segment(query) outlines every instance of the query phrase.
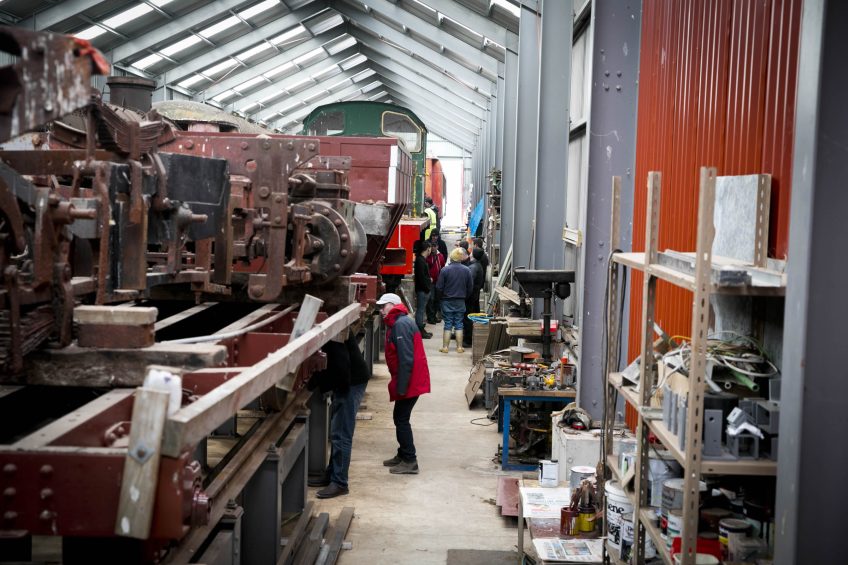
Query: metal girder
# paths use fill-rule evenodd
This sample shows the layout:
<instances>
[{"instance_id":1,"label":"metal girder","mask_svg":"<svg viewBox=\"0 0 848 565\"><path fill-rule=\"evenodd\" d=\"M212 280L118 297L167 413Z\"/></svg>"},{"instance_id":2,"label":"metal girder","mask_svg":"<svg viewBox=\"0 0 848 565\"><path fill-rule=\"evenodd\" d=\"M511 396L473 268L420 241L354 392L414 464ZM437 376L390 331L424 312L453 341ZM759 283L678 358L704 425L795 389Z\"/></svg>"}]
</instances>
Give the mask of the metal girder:
<instances>
[{"instance_id":1,"label":"metal girder","mask_svg":"<svg viewBox=\"0 0 848 565\"><path fill-rule=\"evenodd\" d=\"M505 27L486 16L484 16L452 0L423 0L423 3L449 18L458 22L464 25L501 45L506 46L509 35L517 35ZM407 6L408 2L400 2L400 6Z\"/></svg>"},{"instance_id":2,"label":"metal girder","mask_svg":"<svg viewBox=\"0 0 848 565\"><path fill-rule=\"evenodd\" d=\"M120 62L146 51L155 45L172 38L184 35L189 30L243 4L245 0L213 0L212 2L204 3L194 10L183 16L174 19L128 42L119 45L110 52L112 62Z\"/></svg>"},{"instance_id":3,"label":"metal girder","mask_svg":"<svg viewBox=\"0 0 848 565\"><path fill-rule=\"evenodd\" d=\"M479 66L471 65L465 65L453 59L436 49L396 30L390 26L347 6L336 5L336 9L354 25L390 42L410 52L416 53L422 50L441 61L440 65L449 70L454 66L462 68L482 77L490 83L496 80L496 65Z\"/></svg>"},{"instance_id":4,"label":"metal girder","mask_svg":"<svg viewBox=\"0 0 848 565\"><path fill-rule=\"evenodd\" d=\"M281 80L267 84L259 90L250 93L249 96L243 96L236 104L239 110L271 94L278 93L282 96L292 87L303 81L305 76L310 76L308 71L318 66L325 67L332 65L337 66L357 53L356 46L353 46L335 55L324 58L308 66L303 67L303 69L295 74L288 76ZM275 103L270 100L264 104L265 108L259 107L255 110L247 113L254 114L270 107ZM331 80L340 76L345 71L339 67L339 73L325 80ZM297 96L295 93L290 96Z\"/></svg>"},{"instance_id":5,"label":"metal girder","mask_svg":"<svg viewBox=\"0 0 848 565\"><path fill-rule=\"evenodd\" d=\"M431 60L380 39L379 34L375 34L370 30L352 25L347 32L358 41L379 53L410 68L418 68L422 66L430 73L435 75L442 74L453 80L459 85L487 96L493 93L493 83L488 79L449 59L439 56Z\"/></svg>"},{"instance_id":6,"label":"metal girder","mask_svg":"<svg viewBox=\"0 0 848 565\"><path fill-rule=\"evenodd\" d=\"M449 107L439 106L439 113L450 119L455 126L463 128L473 135L478 135L482 126L483 120L464 113L460 110ZM423 106L432 106L434 101L426 95L422 95L414 89L410 89L388 78L381 76L381 82L395 91L409 99L414 101Z\"/></svg>"},{"instance_id":7,"label":"metal girder","mask_svg":"<svg viewBox=\"0 0 848 565\"><path fill-rule=\"evenodd\" d=\"M77 16L83 12L100 5L108 3L108 0L66 0L19 22L16 26L34 30L46 30L66 20Z\"/></svg>"},{"instance_id":8,"label":"metal girder","mask_svg":"<svg viewBox=\"0 0 848 565\"><path fill-rule=\"evenodd\" d=\"M165 71L171 82L178 82L187 77L224 60L233 57L257 44L276 36L297 25L302 21L326 8L326 2L321 2L289 13L279 18L274 19L262 26L212 50L206 51L176 67Z\"/></svg>"},{"instance_id":9,"label":"metal girder","mask_svg":"<svg viewBox=\"0 0 848 565\"><path fill-rule=\"evenodd\" d=\"M485 51L482 44L478 46L473 46L424 19L385 0L367 0L367 14L372 17L375 13L393 21L409 32L414 39L416 35L422 35L427 41L437 43L442 50L452 52L471 65L479 65L493 75L497 73L497 64L500 60L492 54ZM345 4L350 5L357 9L354 3L357 0L340 0Z\"/></svg>"},{"instance_id":10,"label":"metal girder","mask_svg":"<svg viewBox=\"0 0 848 565\"><path fill-rule=\"evenodd\" d=\"M345 80L352 81L354 77L360 74L367 69L363 67L365 60L351 69L318 82L303 90L292 93L291 97L268 106L261 110L261 115L253 114L257 119L263 121L277 120L287 115L279 112L292 105L296 101L303 107L303 101L308 99L323 92L331 94L335 91L330 88ZM339 86L335 88L343 88Z\"/></svg>"},{"instance_id":11,"label":"metal girder","mask_svg":"<svg viewBox=\"0 0 848 565\"><path fill-rule=\"evenodd\" d=\"M269 72L287 61L291 61L317 48L322 48L330 41L340 36L341 32L336 29L331 29L315 37L297 45L267 60L235 72L211 86L204 91L199 92L195 99L203 98L210 99L227 90L237 87L253 77Z\"/></svg>"},{"instance_id":12,"label":"metal girder","mask_svg":"<svg viewBox=\"0 0 848 565\"><path fill-rule=\"evenodd\" d=\"M332 93L324 99L308 103L301 109L290 113L280 118L273 124L269 123L269 126L280 129L287 129L291 124L302 121L312 110L321 105L340 101L346 97L360 90L366 86L360 83L354 83L342 90Z\"/></svg>"},{"instance_id":13,"label":"metal girder","mask_svg":"<svg viewBox=\"0 0 848 565\"><path fill-rule=\"evenodd\" d=\"M381 64L371 59L371 66L382 76L399 84L412 85L412 87L425 91L434 97L451 105L461 111L474 116L480 119L485 119L487 113L486 109L472 104L455 95L448 90L432 86L426 81L417 81L411 80L408 76L396 73L386 68Z\"/></svg>"},{"instance_id":14,"label":"metal girder","mask_svg":"<svg viewBox=\"0 0 848 565\"><path fill-rule=\"evenodd\" d=\"M408 62L416 67L413 68L381 54L361 43L361 52L372 61L393 72L406 76L415 76L415 81L424 81L435 86L479 107L486 107L491 97L468 88L458 91L447 86L435 76L431 68L413 59Z\"/></svg>"}]
</instances>

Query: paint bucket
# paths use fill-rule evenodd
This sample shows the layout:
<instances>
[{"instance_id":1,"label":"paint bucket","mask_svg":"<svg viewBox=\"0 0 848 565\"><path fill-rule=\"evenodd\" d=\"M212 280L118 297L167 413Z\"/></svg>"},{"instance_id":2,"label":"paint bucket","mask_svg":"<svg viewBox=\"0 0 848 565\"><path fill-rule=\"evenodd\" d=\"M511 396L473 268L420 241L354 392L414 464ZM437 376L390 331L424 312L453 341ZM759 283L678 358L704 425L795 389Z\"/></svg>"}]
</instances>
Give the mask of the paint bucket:
<instances>
[{"instance_id":1,"label":"paint bucket","mask_svg":"<svg viewBox=\"0 0 848 565\"><path fill-rule=\"evenodd\" d=\"M660 529L664 540L666 534L669 509L683 509L684 483L684 478L667 479L663 484L662 493ZM706 483L699 481L699 491L702 493L706 491Z\"/></svg>"},{"instance_id":2,"label":"paint bucket","mask_svg":"<svg viewBox=\"0 0 848 565\"><path fill-rule=\"evenodd\" d=\"M605 484L606 506L606 518L608 526L608 543L620 552L622 539L622 522L625 517L633 521L633 506L626 494L617 481L607 481Z\"/></svg>"},{"instance_id":3,"label":"paint bucket","mask_svg":"<svg viewBox=\"0 0 848 565\"><path fill-rule=\"evenodd\" d=\"M576 527L577 514L578 515L577 511L572 510L568 507L562 507L561 510L560 535L565 536L571 536L579 534Z\"/></svg>"},{"instance_id":4,"label":"paint bucket","mask_svg":"<svg viewBox=\"0 0 848 565\"><path fill-rule=\"evenodd\" d=\"M719 522L723 519L732 517L733 513L729 510L721 508L703 508L700 513L700 519L706 531L718 533L719 529Z\"/></svg>"},{"instance_id":5,"label":"paint bucket","mask_svg":"<svg viewBox=\"0 0 848 565\"><path fill-rule=\"evenodd\" d=\"M695 565L719 565L720 561L713 555L701 553L696 553L694 561ZM682 563L682 554L678 553L674 557L674 563L678 565Z\"/></svg>"},{"instance_id":6,"label":"paint bucket","mask_svg":"<svg viewBox=\"0 0 848 565\"><path fill-rule=\"evenodd\" d=\"M570 482L569 482L572 492L581 485L582 480L590 478L595 475L595 468L587 466L573 466L570 471Z\"/></svg>"},{"instance_id":7,"label":"paint bucket","mask_svg":"<svg viewBox=\"0 0 848 565\"><path fill-rule=\"evenodd\" d=\"M726 518L719 521L719 540L721 547L722 559L726 561L731 561L735 560L734 550L738 539L747 537L752 527L751 524L744 520L732 518Z\"/></svg>"},{"instance_id":8,"label":"paint bucket","mask_svg":"<svg viewBox=\"0 0 848 565\"><path fill-rule=\"evenodd\" d=\"M539 463L539 468L538 481L541 487L556 487L558 484L558 461L542 460Z\"/></svg>"},{"instance_id":9,"label":"paint bucket","mask_svg":"<svg viewBox=\"0 0 848 565\"><path fill-rule=\"evenodd\" d=\"M648 479L649 497L649 506L657 508L661 507L662 499L662 486L666 480L682 476L682 468L673 458L669 451L657 452L657 456L651 456L649 460L649 475Z\"/></svg>"},{"instance_id":10,"label":"paint bucket","mask_svg":"<svg viewBox=\"0 0 848 565\"><path fill-rule=\"evenodd\" d=\"M578 529L580 533L587 533L595 531L595 512L593 506L587 506L585 507L580 507L578 515Z\"/></svg>"},{"instance_id":11,"label":"paint bucket","mask_svg":"<svg viewBox=\"0 0 848 565\"><path fill-rule=\"evenodd\" d=\"M680 537L682 529L683 523L682 510L677 509L669 510L667 521L667 530L666 545L667 549L671 550L672 544L675 537Z\"/></svg>"},{"instance_id":12,"label":"paint bucket","mask_svg":"<svg viewBox=\"0 0 848 565\"><path fill-rule=\"evenodd\" d=\"M620 560L624 562L629 562L631 554L634 537L634 527L632 517L628 516L622 518L621 527L621 543Z\"/></svg>"}]
</instances>

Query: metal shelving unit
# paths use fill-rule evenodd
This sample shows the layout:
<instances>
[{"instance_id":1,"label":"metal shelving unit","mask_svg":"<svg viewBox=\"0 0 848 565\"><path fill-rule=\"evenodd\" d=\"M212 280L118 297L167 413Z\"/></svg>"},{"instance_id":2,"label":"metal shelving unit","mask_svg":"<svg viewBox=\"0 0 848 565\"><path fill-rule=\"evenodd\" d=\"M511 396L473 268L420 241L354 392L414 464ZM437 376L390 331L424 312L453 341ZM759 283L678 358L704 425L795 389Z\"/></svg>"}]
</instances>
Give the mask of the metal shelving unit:
<instances>
[{"instance_id":1,"label":"metal shelving unit","mask_svg":"<svg viewBox=\"0 0 848 565\"><path fill-rule=\"evenodd\" d=\"M671 565L672 559L656 525L655 511L645 503L648 499L649 451L648 436L652 432L672 454L684 470L683 526L682 531L682 564L687 565L694 563L698 530L699 484L702 474L774 476L777 471L776 461L767 460L702 460L702 437L707 341L709 326L710 293L757 296L785 296L785 286L758 286L754 284L730 287L718 286L711 281L712 245L715 233L713 222L716 176L716 168L701 167L701 172L694 274L684 273L669 267L657 264L661 174L653 171L648 174L648 199L646 217L646 249L644 253L616 253L611 256L614 264L644 272L642 295L641 359L653 359L654 321L657 280L663 280L693 292L691 347L692 356L688 379L688 399L684 449L680 450L678 438L649 410L652 386L656 383L656 370L653 363L640 363L640 387L624 386L620 373L610 373L607 379L606 442L607 464L611 474L620 480L616 462L612 455L611 434L614 422L615 406L611 399L619 395L638 411L637 436L637 453L634 502L639 523L634 533L634 554L636 563L645 563L644 539L649 535L664 562ZM614 178L611 246L615 249L618 242L620 179ZM618 335L619 320L614 308L610 307L607 334L611 340ZM609 297L618 297L618 268L611 269ZM608 347L608 367L614 368L618 366L617 347ZM759 216L757 229L766 228L767 217Z\"/></svg>"}]
</instances>

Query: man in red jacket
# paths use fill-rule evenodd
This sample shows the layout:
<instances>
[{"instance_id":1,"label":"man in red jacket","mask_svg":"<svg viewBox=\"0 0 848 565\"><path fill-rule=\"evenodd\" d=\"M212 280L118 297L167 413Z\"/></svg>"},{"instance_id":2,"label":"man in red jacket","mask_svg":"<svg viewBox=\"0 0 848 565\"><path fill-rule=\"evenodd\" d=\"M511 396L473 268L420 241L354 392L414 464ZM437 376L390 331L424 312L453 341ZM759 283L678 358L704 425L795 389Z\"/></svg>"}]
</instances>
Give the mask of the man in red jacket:
<instances>
[{"instance_id":1,"label":"man in red jacket","mask_svg":"<svg viewBox=\"0 0 848 565\"><path fill-rule=\"evenodd\" d=\"M418 474L419 470L410 421L411 412L420 395L430 393L430 376L421 335L415 323L408 315L408 311L397 294L385 293L376 303L382 307L381 314L386 325L385 357L391 376L388 388L391 402L395 402L393 415L399 447L396 456L383 462L384 466L390 467L390 474Z\"/></svg>"}]
</instances>

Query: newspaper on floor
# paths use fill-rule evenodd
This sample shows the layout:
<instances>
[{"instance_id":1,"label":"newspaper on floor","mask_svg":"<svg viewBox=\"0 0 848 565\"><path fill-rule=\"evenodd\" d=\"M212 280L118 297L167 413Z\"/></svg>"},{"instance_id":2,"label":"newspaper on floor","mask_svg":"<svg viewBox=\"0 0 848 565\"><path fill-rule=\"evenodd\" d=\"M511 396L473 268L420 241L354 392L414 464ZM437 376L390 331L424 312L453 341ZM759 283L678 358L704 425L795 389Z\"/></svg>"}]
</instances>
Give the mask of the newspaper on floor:
<instances>
[{"instance_id":1,"label":"newspaper on floor","mask_svg":"<svg viewBox=\"0 0 848 565\"><path fill-rule=\"evenodd\" d=\"M561 508L570 505L571 489L566 487L548 488L524 487L520 487L521 499L523 503L523 518L561 518Z\"/></svg>"},{"instance_id":2,"label":"newspaper on floor","mask_svg":"<svg viewBox=\"0 0 848 565\"><path fill-rule=\"evenodd\" d=\"M534 547L539 558L544 561L560 561L572 563L603 563L603 539L569 539L547 538L538 538L533 540Z\"/></svg>"}]
</instances>

